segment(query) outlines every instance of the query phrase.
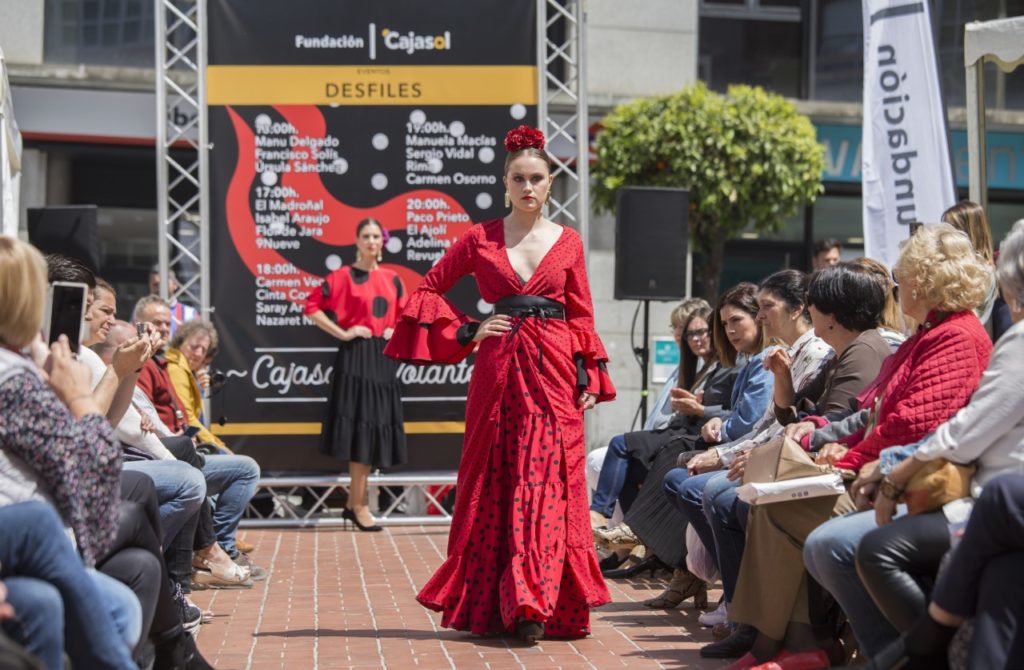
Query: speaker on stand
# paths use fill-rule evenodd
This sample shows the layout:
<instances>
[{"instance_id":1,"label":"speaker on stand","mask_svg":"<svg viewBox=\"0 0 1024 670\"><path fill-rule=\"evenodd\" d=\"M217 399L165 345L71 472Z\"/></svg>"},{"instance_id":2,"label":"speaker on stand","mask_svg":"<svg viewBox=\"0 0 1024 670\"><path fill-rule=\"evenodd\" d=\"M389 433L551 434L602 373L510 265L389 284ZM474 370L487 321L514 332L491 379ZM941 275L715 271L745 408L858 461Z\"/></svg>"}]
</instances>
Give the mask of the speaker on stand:
<instances>
[{"instance_id":1,"label":"speaker on stand","mask_svg":"<svg viewBox=\"0 0 1024 670\"><path fill-rule=\"evenodd\" d=\"M688 243L689 194L686 189L646 187L621 187L617 193L614 297L618 300L640 300L643 308L643 344L634 350L642 369L640 414L642 426L646 421L647 415L649 348L649 304L651 300L664 301L679 300L690 293L691 258Z\"/></svg>"},{"instance_id":2,"label":"speaker on stand","mask_svg":"<svg viewBox=\"0 0 1024 670\"><path fill-rule=\"evenodd\" d=\"M70 257L82 262L96 274L100 268L101 252L97 218L97 207L93 205L79 205L75 206L55 206L27 209L29 241L45 255L55 253Z\"/></svg>"}]
</instances>

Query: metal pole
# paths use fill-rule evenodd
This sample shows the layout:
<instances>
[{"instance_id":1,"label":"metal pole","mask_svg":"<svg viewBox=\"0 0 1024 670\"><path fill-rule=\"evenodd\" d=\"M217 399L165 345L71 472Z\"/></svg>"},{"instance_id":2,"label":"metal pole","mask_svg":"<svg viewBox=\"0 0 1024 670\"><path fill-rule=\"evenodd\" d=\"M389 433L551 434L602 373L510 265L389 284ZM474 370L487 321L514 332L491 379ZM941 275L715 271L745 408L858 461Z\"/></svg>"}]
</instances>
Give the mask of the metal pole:
<instances>
[{"instance_id":1,"label":"metal pole","mask_svg":"<svg viewBox=\"0 0 1024 670\"><path fill-rule=\"evenodd\" d=\"M207 0L198 0L196 21L198 30L197 61L198 69L197 74L199 127L198 128L199 191L200 275L200 303L202 318L211 318L212 314L210 276L208 265L210 257L210 227L209 140L206 76L207 62ZM210 416L209 400L206 400L206 415Z\"/></svg>"},{"instance_id":2,"label":"metal pole","mask_svg":"<svg viewBox=\"0 0 1024 670\"><path fill-rule=\"evenodd\" d=\"M160 298L168 300L169 249L167 224L168 220L168 169L166 161L167 129L167 103L166 88L162 80L166 75L165 59L167 34L166 13L163 0L155 0L155 37L156 99L157 195L157 224L158 258L160 282Z\"/></svg>"},{"instance_id":3,"label":"metal pole","mask_svg":"<svg viewBox=\"0 0 1024 670\"><path fill-rule=\"evenodd\" d=\"M576 0L577 32L576 38L577 86L577 117L576 121L577 159L576 170L578 181L578 191L577 206L579 230L582 240L585 260L589 263L590 240L589 225L590 204L589 199L589 130L587 64L587 33L586 29L587 15L586 8L587 0Z\"/></svg>"},{"instance_id":4,"label":"metal pole","mask_svg":"<svg viewBox=\"0 0 1024 670\"><path fill-rule=\"evenodd\" d=\"M648 385L648 371L650 354L649 339L649 311L650 301L645 299L643 302L643 340L641 350L642 373L641 386L641 427L646 424L648 409L648 398L649 394Z\"/></svg>"},{"instance_id":5,"label":"metal pole","mask_svg":"<svg viewBox=\"0 0 1024 670\"><path fill-rule=\"evenodd\" d=\"M966 66L966 92L969 181L969 198L980 205L983 210L987 210L987 162L984 77L983 69L984 59Z\"/></svg>"}]
</instances>

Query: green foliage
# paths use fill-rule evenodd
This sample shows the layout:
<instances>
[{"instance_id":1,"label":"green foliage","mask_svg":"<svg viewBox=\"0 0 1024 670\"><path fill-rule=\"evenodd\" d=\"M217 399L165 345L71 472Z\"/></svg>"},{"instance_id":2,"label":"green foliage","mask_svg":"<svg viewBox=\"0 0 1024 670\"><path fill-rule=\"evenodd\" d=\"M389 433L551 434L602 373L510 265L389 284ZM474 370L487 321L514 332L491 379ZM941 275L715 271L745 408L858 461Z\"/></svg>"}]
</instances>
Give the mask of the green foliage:
<instances>
[{"instance_id":1,"label":"green foliage","mask_svg":"<svg viewBox=\"0 0 1024 670\"><path fill-rule=\"evenodd\" d=\"M751 224L759 232L773 232L804 203L812 203L822 191L823 150L816 140L813 124L787 101L758 87L734 85L725 96L709 90L703 83L696 83L674 94L639 99L619 106L603 120L604 129L596 139L597 160L592 170L594 181L592 193L598 210L613 210L617 189L622 186L680 187L689 189L691 235L698 250L709 252Z\"/></svg>"}]
</instances>

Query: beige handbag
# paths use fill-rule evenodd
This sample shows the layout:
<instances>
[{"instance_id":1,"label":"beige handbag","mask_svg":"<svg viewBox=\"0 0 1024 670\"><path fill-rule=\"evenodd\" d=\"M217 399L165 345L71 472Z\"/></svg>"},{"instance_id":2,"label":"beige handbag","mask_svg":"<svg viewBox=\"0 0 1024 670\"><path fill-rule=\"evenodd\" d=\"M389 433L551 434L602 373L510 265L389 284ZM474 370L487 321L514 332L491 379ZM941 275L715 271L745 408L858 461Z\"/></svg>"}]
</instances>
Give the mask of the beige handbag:
<instances>
[{"instance_id":1,"label":"beige handbag","mask_svg":"<svg viewBox=\"0 0 1024 670\"><path fill-rule=\"evenodd\" d=\"M816 464L810 455L806 452L791 438L780 436L750 451L743 478L743 483L761 483L783 481L832 473L830 467Z\"/></svg>"}]
</instances>

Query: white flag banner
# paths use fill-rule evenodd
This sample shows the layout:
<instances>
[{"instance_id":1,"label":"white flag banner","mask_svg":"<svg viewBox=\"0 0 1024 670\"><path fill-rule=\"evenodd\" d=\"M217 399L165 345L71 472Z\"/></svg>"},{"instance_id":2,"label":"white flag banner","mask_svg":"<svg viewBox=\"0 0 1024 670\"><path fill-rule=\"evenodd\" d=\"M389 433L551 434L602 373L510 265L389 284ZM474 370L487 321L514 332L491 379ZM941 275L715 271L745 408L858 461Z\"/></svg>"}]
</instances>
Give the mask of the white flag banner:
<instances>
[{"instance_id":1,"label":"white flag banner","mask_svg":"<svg viewBox=\"0 0 1024 670\"><path fill-rule=\"evenodd\" d=\"M903 0L863 0L864 43L864 76L862 166L863 221L866 255L891 267L898 255L900 242L908 238L912 222L937 223L943 211L956 202L943 103L940 91L928 3Z\"/></svg>"}]
</instances>

